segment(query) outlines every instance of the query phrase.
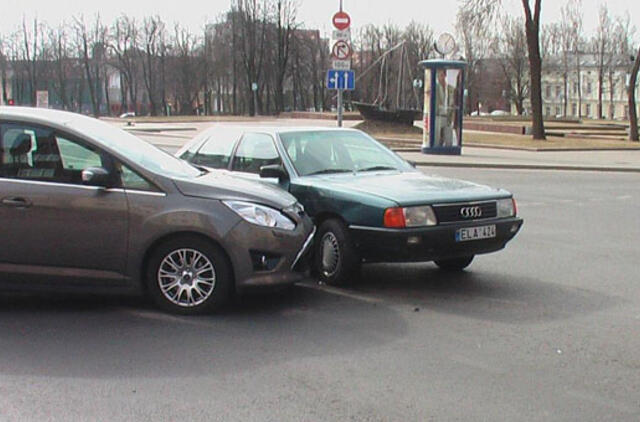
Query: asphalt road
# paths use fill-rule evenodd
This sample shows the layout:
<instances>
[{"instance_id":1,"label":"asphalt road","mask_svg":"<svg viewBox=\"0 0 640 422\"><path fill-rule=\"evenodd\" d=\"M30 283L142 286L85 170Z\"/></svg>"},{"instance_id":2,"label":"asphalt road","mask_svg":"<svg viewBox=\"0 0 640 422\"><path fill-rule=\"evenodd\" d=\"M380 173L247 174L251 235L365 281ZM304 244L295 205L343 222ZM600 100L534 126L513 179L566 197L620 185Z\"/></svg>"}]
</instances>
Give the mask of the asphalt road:
<instances>
[{"instance_id":1,"label":"asphalt road","mask_svg":"<svg viewBox=\"0 0 640 422\"><path fill-rule=\"evenodd\" d=\"M516 193L526 225L505 251L476 259L468 271L458 275L443 274L431 264L366 266L363 280L350 289L327 288L310 282L287 292L246 297L222 314L196 318L168 316L155 310L142 298L0 294L0 421L58 420L285 421L485 421L638 421L640 417L640 246L640 186L637 175L577 172L528 172L437 168L426 172L460 177L504 187Z\"/></svg>"}]
</instances>

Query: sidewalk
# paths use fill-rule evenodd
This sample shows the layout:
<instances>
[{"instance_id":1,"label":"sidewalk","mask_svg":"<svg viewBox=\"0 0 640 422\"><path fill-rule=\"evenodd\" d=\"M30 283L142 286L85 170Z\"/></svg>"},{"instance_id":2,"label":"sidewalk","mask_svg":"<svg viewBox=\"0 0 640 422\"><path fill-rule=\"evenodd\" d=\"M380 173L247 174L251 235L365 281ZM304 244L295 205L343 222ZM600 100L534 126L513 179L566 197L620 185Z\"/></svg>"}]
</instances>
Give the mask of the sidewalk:
<instances>
[{"instance_id":1,"label":"sidewalk","mask_svg":"<svg viewBox=\"0 0 640 422\"><path fill-rule=\"evenodd\" d=\"M419 166L490 168L519 169L546 170L573 170L596 171L631 172L640 173L640 150L618 151L580 151L538 152L485 148L463 147L462 155L458 156L430 155L417 152L397 152L404 158L414 162Z\"/></svg>"}]
</instances>

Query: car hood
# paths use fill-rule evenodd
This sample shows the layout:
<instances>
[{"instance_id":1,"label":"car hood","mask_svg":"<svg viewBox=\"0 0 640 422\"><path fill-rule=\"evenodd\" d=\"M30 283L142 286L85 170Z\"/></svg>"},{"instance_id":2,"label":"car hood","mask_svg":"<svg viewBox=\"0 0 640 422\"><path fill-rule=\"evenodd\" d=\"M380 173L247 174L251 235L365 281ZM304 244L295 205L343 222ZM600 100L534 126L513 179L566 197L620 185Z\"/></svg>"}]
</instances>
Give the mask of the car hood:
<instances>
[{"instance_id":1,"label":"car hood","mask_svg":"<svg viewBox=\"0 0 640 422\"><path fill-rule=\"evenodd\" d=\"M187 196L221 200L237 200L253 202L271 206L280 209L288 207L295 203L296 199L287 192L274 186L258 182L248 180L238 177L234 177L218 171L212 171L195 179L176 179L175 183L179 191L183 194Z\"/></svg>"},{"instance_id":2,"label":"car hood","mask_svg":"<svg viewBox=\"0 0 640 422\"><path fill-rule=\"evenodd\" d=\"M387 172L331 175L304 177L306 183L321 189L326 189L372 195L392 201L402 206L406 206L439 203L477 201L508 197L512 195L507 191L460 180L427 175L417 172Z\"/></svg>"}]
</instances>

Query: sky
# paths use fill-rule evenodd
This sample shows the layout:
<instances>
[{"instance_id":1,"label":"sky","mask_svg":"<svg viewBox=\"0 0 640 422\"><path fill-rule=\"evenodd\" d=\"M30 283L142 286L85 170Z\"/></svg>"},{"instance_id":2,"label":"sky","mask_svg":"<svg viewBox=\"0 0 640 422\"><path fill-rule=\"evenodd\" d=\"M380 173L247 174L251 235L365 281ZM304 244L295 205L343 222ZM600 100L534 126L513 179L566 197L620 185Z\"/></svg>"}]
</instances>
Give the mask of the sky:
<instances>
[{"instance_id":1,"label":"sky","mask_svg":"<svg viewBox=\"0 0 640 422\"><path fill-rule=\"evenodd\" d=\"M111 23L120 13L140 18L149 15L160 15L166 22L178 22L190 28L195 32L200 31L206 22L212 21L230 6L230 0L210 0L206 1L184 0L65 0L0 0L0 33L4 34L18 28L24 15L29 21L35 17L54 26L65 20L69 21L71 16L82 14L88 18L99 12L104 22ZM380 25L392 23L404 26L413 20L431 25L436 34L453 31L458 2L453 0L344 0L344 8L351 16L354 30L369 23ZM306 28L317 28L326 33L331 29L331 18L339 7L339 0L299 0L299 20L303 21ZM632 18L640 19L640 0L606 0L610 10L614 15L629 12ZM585 32L590 33L596 28L599 5L605 0L583 0ZM558 21L561 17L560 9L566 1L544 0L542 12L543 22ZM522 17L523 11L520 0L503 0L504 8L510 13Z\"/></svg>"}]
</instances>

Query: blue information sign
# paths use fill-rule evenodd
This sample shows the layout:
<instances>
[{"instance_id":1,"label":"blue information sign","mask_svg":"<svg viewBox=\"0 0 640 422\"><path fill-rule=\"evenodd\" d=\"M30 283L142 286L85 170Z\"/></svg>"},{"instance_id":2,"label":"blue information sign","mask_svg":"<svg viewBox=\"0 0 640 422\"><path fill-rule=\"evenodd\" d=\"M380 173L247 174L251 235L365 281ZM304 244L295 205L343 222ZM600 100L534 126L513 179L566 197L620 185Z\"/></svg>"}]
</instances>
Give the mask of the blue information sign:
<instances>
[{"instance_id":1,"label":"blue information sign","mask_svg":"<svg viewBox=\"0 0 640 422\"><path fill-rule=\"evenodd\" d=\"M333 90L355 90L355 75L354 71L350 70L329 70L327 76L327 88Z\"/></svg>"}]
</instances>

